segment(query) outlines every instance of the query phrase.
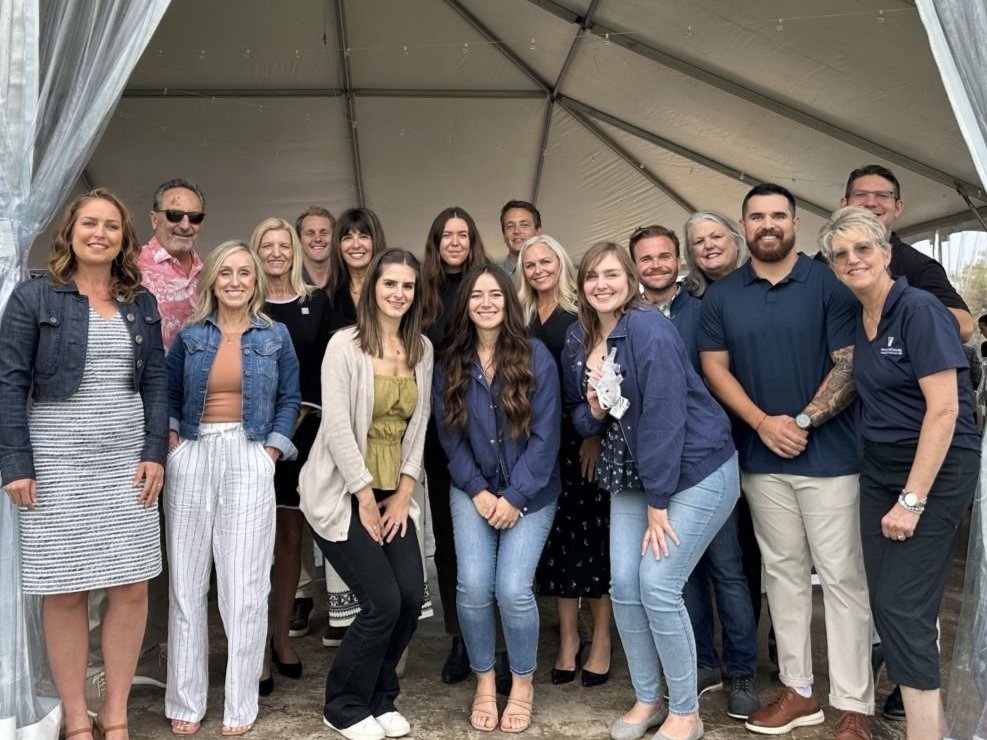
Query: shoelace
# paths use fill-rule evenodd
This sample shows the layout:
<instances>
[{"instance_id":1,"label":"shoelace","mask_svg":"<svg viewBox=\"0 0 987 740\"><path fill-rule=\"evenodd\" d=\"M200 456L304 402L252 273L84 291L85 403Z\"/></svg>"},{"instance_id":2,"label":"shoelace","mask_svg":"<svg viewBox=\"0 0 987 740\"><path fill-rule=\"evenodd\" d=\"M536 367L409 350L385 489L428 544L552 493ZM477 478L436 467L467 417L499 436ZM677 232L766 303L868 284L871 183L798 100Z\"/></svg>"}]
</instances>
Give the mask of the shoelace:
<instances>
[{"instance_id":1,"label":"shoelace","mask_svg":"<svg viewBox=\"0 0 987 740\"><path fill-rule=\"evenodd\" d=\"M106 681L104 672L100 672L92 676L86 680L91 681L96 691L97 697L102 697L105 692L105 683Z\"/></svg>"},{"instance_id":2,"label":"shoelace","mask_svg":"<svg viewBox=\"0 0 987 740\"><path fill-rule=\"evenodd\" d=\"M747 677L740 677L733 679L732 689L744 692L749 692L753 690L753 682L751 678Z\"/></svg>"}]
</instances>

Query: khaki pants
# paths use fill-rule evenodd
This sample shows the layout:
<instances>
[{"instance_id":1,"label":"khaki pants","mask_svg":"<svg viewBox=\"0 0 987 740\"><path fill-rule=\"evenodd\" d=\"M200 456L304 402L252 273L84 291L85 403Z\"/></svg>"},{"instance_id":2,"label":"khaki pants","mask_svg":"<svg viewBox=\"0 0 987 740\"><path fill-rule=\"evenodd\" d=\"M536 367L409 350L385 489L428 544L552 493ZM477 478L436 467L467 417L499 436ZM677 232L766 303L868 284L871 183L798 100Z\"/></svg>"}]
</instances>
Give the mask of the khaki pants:
<instances>
[{"instance_id":1,"label":"khaki pants","mask_svg":"<svg viewBox=\"0 0 987 740\"><path fill-rule=\"evenodd\" d=\"M812 608L811 566L815 565L822 587L824 600L830 683L829 704L838 709L871 715L874 711L874 686L870 663L871 619L860 535L857 476L817 477L776 474L742 474L742 486L748 498L755 530L765 567L765 585L778 648L780 680L789 687L809 687L813 681L810 635Z\"/></svg>"}]
</instances>

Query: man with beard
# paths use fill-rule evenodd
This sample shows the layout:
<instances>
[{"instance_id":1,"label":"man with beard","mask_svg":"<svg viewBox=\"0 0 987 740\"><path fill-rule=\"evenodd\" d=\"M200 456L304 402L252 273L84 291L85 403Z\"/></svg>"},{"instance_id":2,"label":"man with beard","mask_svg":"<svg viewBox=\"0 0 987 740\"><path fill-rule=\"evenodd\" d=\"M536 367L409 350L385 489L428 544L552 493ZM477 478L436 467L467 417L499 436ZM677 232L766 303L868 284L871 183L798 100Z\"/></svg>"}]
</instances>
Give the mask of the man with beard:
<instances>
[{"instance_id":1,"label":"man with beard","mask_svg":"<svg viewBox=\"0 0 987 740\"><path fill-rule=\"evenodd\" d=\"M852 356L857 305L852 295L827 267L794 250L797 221L794 197L780 185L762 184L749 191L743 202L741 223L750 252L750 261L711 286L703 300L699 340L702 366L709 388L740 422L735 433L743 481L765 567L765 584L778 647L779 677L785 688L774 701L749 715L746 729L761 734L783 734L796 727L823 723L824 716L812 691L810 628L812 613L811 569L814 564L823 587L830 677L829 704L843 711L834 735L840 740L869 739L874 689L870 661L871 623L859 530L856 432L852 412L846 411L853 398Z\"/></svg>"},{"instance_id":2,"label":"man with beard","mask_svg":"<svg viewBox=\"0 0 987 740\"><path fill-rule=\"evenodd\" d=\"M295 227L302 247L303 257L303 280L316 287L324 289L328 281L330 269L330 244L335 223L332 213L320 206L310 205L295 220Z\"/></svg>"},{"instance_id":3,"label":"man with beard","mask_svg":"<svg viewBox=\"0 0 987 740\"><path fill-rule=\"evenodd\" d=\"M754 678L757 655L756 623L749 590L743 568L743 555L740 547L738 514L734 511L712 541L687 582L683 593L696 641L698 695L722 688L721 665L713 644L713 616L707 598L703 599L700 592L704 589L708 593L712 579L723 635L723 660L730 683L726 714L734 719L747 719L760 705ZM676 326L696 371L701 373L697 343L702 302L677 282L681 245L675 232L659 225L637 228L629 239L629 250L646 300L657 307Z\"/></svg>"}]
</instances>

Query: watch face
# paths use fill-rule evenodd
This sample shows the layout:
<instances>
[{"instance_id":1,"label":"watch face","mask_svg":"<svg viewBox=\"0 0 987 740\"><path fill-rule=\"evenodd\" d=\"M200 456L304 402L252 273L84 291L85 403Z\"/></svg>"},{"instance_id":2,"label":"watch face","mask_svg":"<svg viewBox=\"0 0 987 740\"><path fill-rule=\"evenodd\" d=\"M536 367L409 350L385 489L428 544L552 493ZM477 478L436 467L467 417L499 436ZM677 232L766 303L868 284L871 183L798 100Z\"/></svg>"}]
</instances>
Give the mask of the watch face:
<instances>
[{"instance_id":1,"label":"watch face","mask_svg":"<svg viewBox=\"0 0 987 740\"><path fill-rule=\"evenodd\" d=\"M806 430L811 427L811 418L806 414L799 414L795 420L796 425L801 429Z\"/></svg>"},{"instance_id":2,"label":"watch face","mask_svg":"<svg viewBox=\"0 0 987 740\"><path fill-rule=\"evenodd\" d=\"M918 503L918 498L916 494L912 492L909 492L904 495L904 499L905 503L909 506L916 506Z\"/></svg>"}]
</instances>

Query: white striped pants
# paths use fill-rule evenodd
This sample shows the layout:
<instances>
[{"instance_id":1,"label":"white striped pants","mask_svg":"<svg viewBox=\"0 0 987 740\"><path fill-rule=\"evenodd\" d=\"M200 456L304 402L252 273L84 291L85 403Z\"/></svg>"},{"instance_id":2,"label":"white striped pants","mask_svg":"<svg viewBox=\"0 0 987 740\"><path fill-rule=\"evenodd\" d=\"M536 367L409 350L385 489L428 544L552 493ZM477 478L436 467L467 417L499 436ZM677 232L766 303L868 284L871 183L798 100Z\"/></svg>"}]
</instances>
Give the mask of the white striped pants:
<instances>
[{"instance_id":1,"label":"white striped pants","mask_svg":"<svg viewBox=\"0 0 987 740\"><path fill-rule=\"evenodd\" d=\"M247 441L240 423L200 424L198 440L183 440L168 457L164 504L170 577L168 673L164 712L168 718L199 723L206 712L209 662L207 608L211 566L215 561L220 611L228 641L223 725L242 726L254 722L258 709L258 682L261 674L267 629L268 600L275 528L274 464L261 442Z\"/></svg>"}]
</instances>

